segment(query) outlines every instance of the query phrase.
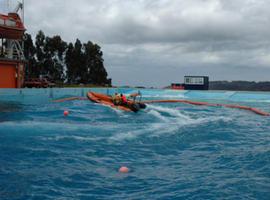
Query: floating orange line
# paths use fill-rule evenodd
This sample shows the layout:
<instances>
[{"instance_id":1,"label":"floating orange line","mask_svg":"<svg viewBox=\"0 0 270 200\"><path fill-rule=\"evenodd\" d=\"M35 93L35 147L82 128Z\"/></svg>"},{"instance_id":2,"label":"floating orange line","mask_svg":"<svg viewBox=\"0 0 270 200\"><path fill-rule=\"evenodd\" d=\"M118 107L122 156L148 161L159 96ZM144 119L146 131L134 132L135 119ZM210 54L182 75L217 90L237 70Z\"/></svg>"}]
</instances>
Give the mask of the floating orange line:
<instances>
[{"instance_id":1,"label":"floating orange line","mask_svg":"<svg viewBox=\"0 0 270 200\"><path fill-rule=\"evenodd\" d=\"M201 102L186 100L148 100L146 101L141 101L141 103L144 103L148 104L153 103L182 103L194 105L201 106L209 106L218 107L235 108L245 110L247 110L255 113L256 114L264 116L270 116L270 113L260 110L256 108L246 106L227 104L217 104L205 102ZM65 98L52 101L57 103L59 102L62 102L76 100L89 100L85 97L68 97L70 98Z\"/></svg>"},{"instance_id":2,"label":"floating orange line","mask_svg":"<svg viewBox=\"0 0 270 200\"><path fill-rule=\"evenodd\" d=\"M85 97L68 97L70 98L65 98L52 101L56 103L62 102L76 100L89 100Z\"/></svg>"},{"instance_id":3,"label":"floating orange line","mask_svg":"<svg viewBox=\"0 0 270 200\"><path fill-rule=\"evenodd\" d=\"M246 106L237 105L223 104L216 104L204 102L198 102L187 100L150 100L148 101L142 101L142 103L147 103L145 104L154 103L183 103L195 105L202 106L211 106L233 108L241 109L251 111L259 115L266 116L270 116L270 113L265 112L260 110L259 109Z\"/></svg>"}]
</instances>

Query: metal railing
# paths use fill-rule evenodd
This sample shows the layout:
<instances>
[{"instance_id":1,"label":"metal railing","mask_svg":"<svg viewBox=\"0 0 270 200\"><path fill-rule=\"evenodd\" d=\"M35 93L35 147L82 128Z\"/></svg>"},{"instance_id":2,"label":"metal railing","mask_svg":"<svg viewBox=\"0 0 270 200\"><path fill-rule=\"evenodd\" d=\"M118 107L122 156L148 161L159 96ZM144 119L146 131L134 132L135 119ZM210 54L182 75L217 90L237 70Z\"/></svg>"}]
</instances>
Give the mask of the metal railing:
<instances>
[{"instance_id":1,"label":"metal railing","mask_svg":"<svg viewBox=\"0 0 270 200\"><path fill-rule=\"evenodd\" d=\"M10 48L8 48L0 46L0 59L4 59L19 60L25 60L24 54L23 52L22 45L18 42L20 41L14 40L13 39L10 43Z\"/></svg>"}]
</instances>

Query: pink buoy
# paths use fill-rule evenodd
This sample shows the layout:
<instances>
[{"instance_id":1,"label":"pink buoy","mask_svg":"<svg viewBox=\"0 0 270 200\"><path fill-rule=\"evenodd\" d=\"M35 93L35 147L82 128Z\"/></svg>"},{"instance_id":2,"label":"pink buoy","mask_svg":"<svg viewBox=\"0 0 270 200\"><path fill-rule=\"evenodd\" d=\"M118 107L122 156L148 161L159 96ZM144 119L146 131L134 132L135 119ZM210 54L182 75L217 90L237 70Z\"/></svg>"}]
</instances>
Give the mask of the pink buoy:
<instances>
[{"instance_id":1,"label":"pink buoy","mask_svg":"<svg viewBox=\"0 0 270 200\"><path fill-rule=\"evenodd\" d=\"M64 111L64 116L68 116L69 115L69 111L65 110L67 111Z\"/></svg>"},{"instance_id":2,"label":"pink buoy","mask_svg":"<svg viewBox=\"0 0 270 200\"><path fill-rule=\"evenodd\" d=\"M128 168L124 166L123 166L119 168L119 172L122 173L128 173L129 172L129 168Z\"/></svg>"}]
</instances>

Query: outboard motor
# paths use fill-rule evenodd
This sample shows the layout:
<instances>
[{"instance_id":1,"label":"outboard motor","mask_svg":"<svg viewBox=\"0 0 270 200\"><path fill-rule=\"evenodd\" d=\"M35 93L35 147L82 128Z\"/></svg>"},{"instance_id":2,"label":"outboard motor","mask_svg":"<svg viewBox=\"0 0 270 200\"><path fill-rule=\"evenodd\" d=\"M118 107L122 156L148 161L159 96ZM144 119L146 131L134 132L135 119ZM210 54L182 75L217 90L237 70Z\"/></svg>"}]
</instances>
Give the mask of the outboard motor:
<instances>
[{"instance_id":1,"label":"outboard motor","mask_svg":"<svg viewBox=\"0 0 270 200\"><path fill-rule=\"evenodd\" d=\"M140 105L137 103L132 104L130 105L130 109L134 112L138 112L140 109Z\"/></svg>"},{"instance_id":2,"label":"outboard motor","mask_svg":"<svg viewBox=\"0 0 270 200\"><path fill-rule=\"evenodd\" d=\"M146 104L142 103L138 103L140 108L141 109L145 109L146 108Z\"/></svg>"}]
</instances>

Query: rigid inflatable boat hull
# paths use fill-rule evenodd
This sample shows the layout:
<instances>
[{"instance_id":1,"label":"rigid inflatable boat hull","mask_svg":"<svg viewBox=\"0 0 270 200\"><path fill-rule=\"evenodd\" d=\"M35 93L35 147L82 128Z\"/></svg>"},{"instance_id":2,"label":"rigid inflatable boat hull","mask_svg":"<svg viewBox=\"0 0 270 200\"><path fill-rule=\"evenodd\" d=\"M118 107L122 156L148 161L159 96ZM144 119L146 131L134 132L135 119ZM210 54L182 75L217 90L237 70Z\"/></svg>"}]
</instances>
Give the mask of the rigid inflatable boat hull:
<instances>
[{"instance_id":1,"label":"rigid inflatable boat hull","mask_svg":"<svg viewBox=\"0 0 270 200\"><path fill-rule=\"evenodd\" d=\"M88 92L87 96L89 100L91 100L93 102L98 103L109 106L113 108L119 109L120 110L132 112L136 112L146 107L146 105L142 103L134 103L130 101L129 100L126 106L122 105L114 105L113 101L111 96L108 96L103 94L92 92Z\"/></svg>"}]
</instances>

